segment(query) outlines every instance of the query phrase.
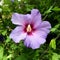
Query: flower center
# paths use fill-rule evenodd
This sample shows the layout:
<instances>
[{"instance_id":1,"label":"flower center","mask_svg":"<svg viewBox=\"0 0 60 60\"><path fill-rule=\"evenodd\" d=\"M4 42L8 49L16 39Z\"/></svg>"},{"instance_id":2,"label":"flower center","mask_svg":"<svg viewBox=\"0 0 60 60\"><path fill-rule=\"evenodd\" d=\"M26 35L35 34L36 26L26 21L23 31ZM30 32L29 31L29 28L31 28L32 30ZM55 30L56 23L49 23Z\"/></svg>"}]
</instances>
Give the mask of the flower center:
<instances>
[{"instance_id":1,"label":"flower center","mask_svg":"<svg viewBox=\"0 0 60 60\"><path fill-rule=\"evenodd\" d=\"M32 30L30 23L29 25L28 25L26 30L28 31L26 32L31 32Z\"/></svg>"}]
</instances>

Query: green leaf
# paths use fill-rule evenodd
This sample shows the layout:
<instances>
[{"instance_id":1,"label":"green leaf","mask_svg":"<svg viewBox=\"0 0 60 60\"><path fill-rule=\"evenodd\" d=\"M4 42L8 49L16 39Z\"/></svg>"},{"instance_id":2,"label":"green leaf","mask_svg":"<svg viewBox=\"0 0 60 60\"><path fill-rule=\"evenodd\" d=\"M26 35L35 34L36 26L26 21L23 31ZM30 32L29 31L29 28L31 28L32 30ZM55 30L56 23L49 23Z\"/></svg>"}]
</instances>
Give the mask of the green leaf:
<instances>
[{"instance_id":1,"label":"green leaf","mask_svg":"<svg viewBox=\"0 0 60 60\"><path fill-rule=\"evenodd\" d=\"M59 60L59 55L57 53L53 53L52 58L52 60Z\"/></svg>"},{"instance_id":2,"label":"green leaf","mask_svg":"<svg viewBox=\"0 0 60 60\"><path fill-rule=\"evenodd\" d=\"M49 14L51 11L53 7L52 5L48 10L44 12L44 16L46 14Z\"/></svg>"},{"instance_id":3,"label":"green leaf","mask_svg":"<svg viewBox=\"0 0 60 60\"><path fill-rule=\"evenodd\" d=\"M0 8L0 12L2 12L2 8Z\"/></svg>"},{"instance_id":4,"label":"green leaf","mask_svg":"<svg viewBox=\"0 0 60 60\"><path fill-rule=\"evenodd\" d=\"M2 10L5 12L10 12L11 11L9 5L3 5Z\"/></svg>"},{"instance_id":5,"label":"green leaf","mask_svg":"<svg viewBox=\"0 0 60 60\"><path fill-rule=\"evenodd\" d=\"M5 30L2 32L2 36L3 34L5 36L7 32L7 30Z\"/></svg>"},{"instance_id":6,"label":"green leaf","mask_svg":"<svg viewBox=\"0 0 60 60\"><path fill-rule=\"evenodd\" d=\"M13 54L9 54L7 57L7 59L11 59L13 56Z\"/></svg>"},{"instance_id":7,"label":"green leaf","mask_svg":"<svg viewBox=\"0 0 60 60\"><path fill-rule=\"evenodd\" d=\"M7 60L7 56L3 56L3 60Z\"/></svg>"},{"instance_id":8,"label":"green leaf","mask_svg":"<svg viewBox=\"0 0 60 60\"><path fill-rule=\"evenodd\" d=\"M3 54L4 50L2 46L0 46L0 60L2 60L3 56Z\"/></svg>"},{"instance_id":9,"label":"green leaf","mask_svg":"<svg viewBox=\"0 0 60 60\"><path fill-rule=\"evenodd\" d=\"M49 45L51 48L56 49L56 39L52 39Z\"/></svg>"},{"instance_id":10,"label":"green leaf","mask_svg":"<svg viewBox=\"0 0 60 60\"><path fill-rule=\"evenodd\" d=\"M27 60L27 56L26 58L25 54L23 54L19 56L14 60Z\"/></svg>"},{"instance_id":11,"label":"green leaf","mask_svg":"<svg viewBox=\"0 0 60 60\"><path fill-rule=\"evenodd\" d=\"M54 26L51 30L51 32L54 32L59 28L60 24L58 24Z\"/></svg>"},{"instance_id":12,"label":"green leaf","mask_svg":"<svg viewBox=\"0 0 60 60\"><path fill-rule=\"evenodd\" d=\"M26 4L26 9L27 11L31 11L34 7L34 5L32 5Z\"/></svg>"},{"instance_id":13,"label":"green leaf","mask_svg":"<svg viewBox=\"0 0 60 60\"><path fill-rule=\"evenodd\" d=\"M60 11L60 8L56 6L57 7L55 7L51 10L56 11Z\"/></svg>"},{"instance_id":14,"label":"green leaf","mask_svg":"<svg viewBox=\"0 0 60 60\"><path fill-rule=\"evenodd\" d=\"M5 42L7 43L10 42L11 39L10 39L8 35L7 38Z\"/></svg>"},{"instance_id":15,"label":"green leaf","mask_svg":"<svg viewBox=\"0 0 60 60\"><path fill-rule=\"evenodd\" d=\"M6 4L10 4L11 2L11 0L7 1L9 0L4 0L5 5Z\"/></svg>"}]
</instances>

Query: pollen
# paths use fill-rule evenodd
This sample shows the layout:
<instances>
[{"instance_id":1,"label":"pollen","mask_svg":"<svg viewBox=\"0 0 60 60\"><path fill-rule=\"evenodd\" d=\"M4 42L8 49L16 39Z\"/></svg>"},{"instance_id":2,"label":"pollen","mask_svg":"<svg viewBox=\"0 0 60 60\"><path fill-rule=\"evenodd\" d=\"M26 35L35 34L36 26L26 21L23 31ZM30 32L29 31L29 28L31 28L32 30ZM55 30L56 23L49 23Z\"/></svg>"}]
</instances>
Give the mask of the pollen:
<instances>
[{"instance_id":1,"label":"pollen","mask_svg":"<svg viewBox=\"0 0 60 60\"><path fill-rule=\"evenodd\" d=\"M32 29L30 23L27 27L27 32L31 32Z\"/></svg>"}]
</instances>

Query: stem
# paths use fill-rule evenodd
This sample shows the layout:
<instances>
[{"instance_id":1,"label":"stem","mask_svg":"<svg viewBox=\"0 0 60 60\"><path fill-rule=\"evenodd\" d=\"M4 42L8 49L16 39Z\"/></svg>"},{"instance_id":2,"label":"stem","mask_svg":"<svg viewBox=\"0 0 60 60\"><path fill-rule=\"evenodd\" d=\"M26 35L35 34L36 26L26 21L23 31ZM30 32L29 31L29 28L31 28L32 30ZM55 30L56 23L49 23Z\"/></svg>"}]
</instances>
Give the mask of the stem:
<instances>
[{"instance_id":1,"label":"stem","mask_svg":"<svg viewBox=\"0 0 60 60\"><path fill-rule=\"evenodd\" d=\"M47 53L47 52L49 48L49 46L43 53L43 55L42 53L40 57L42 58L39 59L43 60L42 59L45 53Z\"/></svg>"},{"instance_id":2,"label":"stem","mask_svg":"<svg viewBox=\"0 0 60 60\"><path fill-rule=\"evenodd\" d=\"M46 19L48 15L47 15L42 19L45 20Z\"/></svg>"},{"instance_id":3,"label":"stem","mask_svg":"<svg viewBox=\"0 0 60 60\"><path fill-rule=\"evenodd\" d=\"M60 32L55 39L57 40L60 36Z\"/></svg>"},{"instance_id":4,"label":"stem","mask_svg":"<svg viewBox=\"0 0 60 60\"><path fill-rule=\"evenodd\" d=\"M47 18L48 14L47 13L43 19L44 20ZM52 8L56 3L55 1L54 4L53 3ZM51 8L51 10L52 10L52 9ZM43 13L43 15L44 15L44 14Z\"/></svg>"}]
</instances>

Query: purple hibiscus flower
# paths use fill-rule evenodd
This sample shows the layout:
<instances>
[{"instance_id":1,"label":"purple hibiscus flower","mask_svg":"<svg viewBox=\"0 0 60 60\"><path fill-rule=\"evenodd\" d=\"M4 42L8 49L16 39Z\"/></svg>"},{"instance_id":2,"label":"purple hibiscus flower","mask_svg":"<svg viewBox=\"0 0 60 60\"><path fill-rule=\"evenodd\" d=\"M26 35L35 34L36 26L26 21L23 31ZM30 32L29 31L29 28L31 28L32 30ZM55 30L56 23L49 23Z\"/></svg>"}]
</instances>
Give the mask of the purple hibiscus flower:
<instances>
[{"instance_id":1,"label":"purple hibiscus flower","mask_svg":"<svg viewBox=\"0 0 60 60\"><path fill-rule=\"evenodd\" d=\"M40 11L36 9L32 9L31 12L31 14L24 14L26 15L15 13L12 15L12 19L11 20L13 24L17 25L17 27L11 32L10 37L15 43L19 43L21 39L22 40L24 41L24 45L33 49L36 49L40 47L40 45L45 43L46 41L47 34L50 32L51 24L47 21L42 21L40 12L38 12Z\"/></svg>"}]
</instances>

